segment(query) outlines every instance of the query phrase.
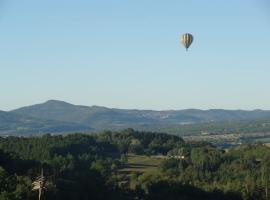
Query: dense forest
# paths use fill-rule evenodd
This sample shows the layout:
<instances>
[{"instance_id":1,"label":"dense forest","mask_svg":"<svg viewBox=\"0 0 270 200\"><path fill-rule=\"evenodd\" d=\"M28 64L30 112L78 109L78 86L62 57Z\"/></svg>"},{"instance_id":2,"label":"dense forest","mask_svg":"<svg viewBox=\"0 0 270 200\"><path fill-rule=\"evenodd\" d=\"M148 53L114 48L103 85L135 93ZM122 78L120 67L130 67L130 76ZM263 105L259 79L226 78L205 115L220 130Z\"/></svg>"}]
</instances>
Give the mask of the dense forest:
<instances>
[{"instance_id":1,"label":"dense forest","mask_svg":"<svg viewBox=\"0 0 270 200\"><path fill-rule=\"evenodd\" d=\"M262 144L244 145L225 151L217 148L211 144L200 142L186 142L177 136L159 133L134 131L132 128L119 132L104 131L98 134L74 134L53 136L48 134L40 137L12 137L0 138L0 200L13 200L38 199L38 193L32 190L32 183L40 173L42 168L49 184L42 195L42 199L47 200L55 199L59 200L118 199L158 200L163 199L172 200L183 199L187 200L198 199L223 199L234 200L269 199L270 148ZM128 164L129 155L139 155L149 159L153 157L161 160L156 170L150 170L146 172L134 171L127 175L120 171Z\"/></svg>"}]
</instances>

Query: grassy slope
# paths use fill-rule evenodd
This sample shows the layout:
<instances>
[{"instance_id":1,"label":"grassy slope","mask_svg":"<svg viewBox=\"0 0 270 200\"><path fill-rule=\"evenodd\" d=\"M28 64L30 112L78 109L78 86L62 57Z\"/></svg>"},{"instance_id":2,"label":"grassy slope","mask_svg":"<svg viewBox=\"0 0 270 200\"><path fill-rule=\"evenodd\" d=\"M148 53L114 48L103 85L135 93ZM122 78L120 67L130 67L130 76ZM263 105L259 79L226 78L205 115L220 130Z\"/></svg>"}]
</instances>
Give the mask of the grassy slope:
<instances>
[{"instance_id":1,"label":"grassy slope","mask_svg":"<svg viewBox=\"0 0 270 200\"><path fill-rule=\"evenodd\" d=\"M120 177L119 185L124 185L129 188L131 189L135 189L136 185L136 181L132 180L132 175L135 174L154 173L156 173L162 161L163 160L167 158L164 156L147 156L141 155L129 154L128 156L128 160L124 168L118 170L118 172L121 178Z\"/></svg>"},{"instance_id":2,"label":"grassy slope","mask_svg":"<svg viewBox=\"0 0 270 200\"><path fill-rule=\"evenodd\" d=\"M125 168L118 170L121 172L129 174L129 173L138 172L142 173L152 171L157 169L164 158L155 156L150 156L152 157L140 155L129 154L128 157L128 161L125 167Z\"/></svg>"}]
</instances>

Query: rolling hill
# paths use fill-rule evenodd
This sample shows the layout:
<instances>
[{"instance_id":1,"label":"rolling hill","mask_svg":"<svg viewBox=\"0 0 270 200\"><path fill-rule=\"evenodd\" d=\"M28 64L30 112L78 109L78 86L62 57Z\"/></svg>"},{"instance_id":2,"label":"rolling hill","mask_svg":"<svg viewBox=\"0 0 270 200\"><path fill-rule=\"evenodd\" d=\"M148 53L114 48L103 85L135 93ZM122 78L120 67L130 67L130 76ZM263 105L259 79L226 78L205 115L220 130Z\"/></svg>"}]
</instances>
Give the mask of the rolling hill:
<instances>
[{"instance_id":1,"label":"rolling hill","mask_svg":"<svg viewBox=\"0 0 270 200\"><path fill-rule=\"evenodd\" d=\"M89 130L93 130L91 127L80 124L63 122L54 120L39 119L35 118L25 115L16 114L16 113L0 111L0 135L29 135L41 133L55 133L72 132Z\"/></svg>"},{"instance_id":2,"label":"rolling hill","mask_svg":"<svg viewBox=\"0 0 270 200\"><path fill-rule=\"evenodd\" d=\"M54 100L50 100L44 103L20 108L9 112L9 114L14 114L27 117L31 117L32 119L49 120L67 125L71 123L75 124L79 126L90 127L96 130L110 129L114 130L118 130L131 127L136 129L147 128L155 130L156 127L166 127L193 124L215 122L221 122L228 121L232 122L242 120L251 120L265 118L270 118L270 111L256 110L251 111L239 110L224 110L220 109L204 110L195 109L177 110L168 110L162 111L146 110L124 109L119 109L96 106L86 106L74 105L66 102Z\"/></svg>"}]
</instances>

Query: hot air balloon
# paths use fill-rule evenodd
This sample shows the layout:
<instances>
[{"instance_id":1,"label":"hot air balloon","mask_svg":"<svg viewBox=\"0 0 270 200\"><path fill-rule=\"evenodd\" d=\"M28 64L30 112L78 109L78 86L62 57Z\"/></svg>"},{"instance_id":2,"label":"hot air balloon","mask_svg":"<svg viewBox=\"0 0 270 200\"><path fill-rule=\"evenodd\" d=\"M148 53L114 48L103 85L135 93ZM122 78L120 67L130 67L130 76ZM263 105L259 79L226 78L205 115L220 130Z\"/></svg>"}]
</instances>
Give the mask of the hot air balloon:
<instances>
[{"instance_id":1,"label":"hot air balloon","mask_svg":"<svg viewBox=\"0 0 270 200\"><path fill-rule=\"evenodd\" d=\"M187 51L188 49L192 43L193 41L193 35L189 33L186 33L182 35L181 40L182 43L186 49Z\"/></svg>"}]
</instances>

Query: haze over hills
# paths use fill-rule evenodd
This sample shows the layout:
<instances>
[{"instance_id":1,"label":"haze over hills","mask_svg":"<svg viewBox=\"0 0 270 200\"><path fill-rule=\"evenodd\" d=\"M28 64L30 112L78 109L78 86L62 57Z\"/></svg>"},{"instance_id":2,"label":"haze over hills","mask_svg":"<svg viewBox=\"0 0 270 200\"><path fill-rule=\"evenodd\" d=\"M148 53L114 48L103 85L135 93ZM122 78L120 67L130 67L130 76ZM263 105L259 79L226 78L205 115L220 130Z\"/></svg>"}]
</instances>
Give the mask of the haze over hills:
<instances>
[{"instance_id":1,"label":"haze over hills","mask_svg":"<svg viewBox=\"0 0 270 200\"><path fill-rule=\"evenodd\" d=\"M28 135L42 133L56 133L71 132L78 131L93 130L91 127L80 124L64 122L60 121L45 119L38 119L25 115L16 114L16 113L0 111L0 135Z\"/></svg>"},{"instance_id":2,"label":"haze over hills","mask_svg":"<svg viewBox=\"0 0 270 200\"><path fill-rule=\"evenodd\" d=\"M109 108L97 106L86 106L74 105L66 102L54 100L49 100L47 102L30 106L24 107L8 112L0 111L0 134L32 134L40 132L44 133L45 132L57 133L83 131L97 131L105 129L118 130L131 127L131 128L140 129L146 128L156 130L161 127L168 127L202 123L231 121L248 120L266 118L270 117L270 111L256 110L251 111L237 110L224 110L220 109L206 110L193 109L179 110L167 110L163 111L145 110L121 109Z\"/></svg>"}]
</instances>

